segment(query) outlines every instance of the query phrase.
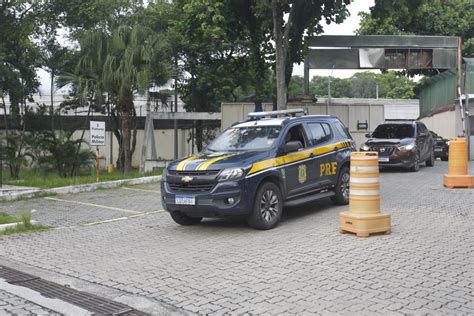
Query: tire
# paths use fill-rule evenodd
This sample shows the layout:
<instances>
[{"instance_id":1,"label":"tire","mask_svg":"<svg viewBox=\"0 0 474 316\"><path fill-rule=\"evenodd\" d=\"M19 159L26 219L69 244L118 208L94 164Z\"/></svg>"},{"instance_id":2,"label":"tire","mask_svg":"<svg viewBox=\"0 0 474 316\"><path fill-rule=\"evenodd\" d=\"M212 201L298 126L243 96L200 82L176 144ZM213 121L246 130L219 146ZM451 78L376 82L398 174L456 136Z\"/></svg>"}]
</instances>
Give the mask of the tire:
<instances>
[{"instance_id":1,"label":"tire","mask_svg":"<svg viewBox=\"0 0 474 316\"><path fill-rule=\"evenodd\" d=\"M170 214L173 220L177 223L181 225L188 226L197 224L201 222L202 218L203 217L191 217L182 213L183 212L177 211L171 211Z\"/></svg>"},{"instance_id":2,"label":"tire","mask_svg":"<svg viewBox=\"0 0 474 316\"><path fill-rule=\"evenodd\" d=\"M412 172L418 172L420 168L420 154L418 150L415 155L414 163L412 167L411 167L408 169Z\"/></svg>"},{"instance_id":3,"label":"tire","mask_svg":"<svg viewBox=\"0 0 474 316\"><path fill-rule=\"evenodd\" d=\"M428 160L427 159L425 163L427 167L433 167L435 163L435 159L436 159L434 155L434 153L435 152L431 151L429 159Z\"/></svg>"},{"instance_id":4,"label":"tire","mask_svg":"<svg viewBox=\"0 0 474 316\"><path fill-rule=\"evenodd\" d=\"M248 225L254 229L265 230L271 229L277 226L281 218L283 210L283 200L281 192L278 186L272 182L264 182L258 189L256 194L252 213L246 218Z\"/></svg>"},{"instance_id":5,"label":"tire","mask_svg":"<svg viewBox=\"0 0 474 316\"><path fill-rule=\"evenodd\" d=\"M335 205L347 205L349 202L349 189L350 175L349 168L347 167L343 167L340 171L336 186L334 190L335 194L335 195L331 197L331 199Z\"/></svg>"}]
</instances>

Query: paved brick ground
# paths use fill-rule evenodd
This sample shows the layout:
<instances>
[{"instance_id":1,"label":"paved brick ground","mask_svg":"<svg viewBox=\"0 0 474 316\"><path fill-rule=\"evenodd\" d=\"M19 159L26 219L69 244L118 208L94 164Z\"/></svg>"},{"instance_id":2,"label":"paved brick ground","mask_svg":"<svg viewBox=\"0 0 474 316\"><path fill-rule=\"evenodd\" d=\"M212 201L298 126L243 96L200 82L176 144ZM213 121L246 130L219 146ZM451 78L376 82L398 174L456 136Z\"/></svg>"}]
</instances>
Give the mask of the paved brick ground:
<instances>
[{"instance_id":1,"label":"paved brick ground","mask_svg":"<svg viewBox=\"0 0 474 316\"><path fill-rule=\"evenodd\" d=\"M43 307L27 301L19 297L7 292L0 290L0 315L60 315L52 311Z\"/></svg>"},{"instance_id":2,"label":"paved brick ground","mask_svg":"<svg viewBox=\"0 0 474 316\"><path fill-rule=\"evenodd\" d=\"M437 161L435 168L422 168L417 174L392 171L382 173L382 209L392 215L392 234L363 238L338 233L338 213L348 207L335 207L328 201L287 210L280 226L272 231L256 231L246 227L241 219L221 219L205 220L200 226L182 227L174 224L166 213L151 213L144 216L98 225L57 230L0 239L0 256L13 262L17 261L171 304L187 312L212 313L253 313L392 314L474 314L473 297L474 245L473 223L474 215L474 190L445 190L442 185L442 176L448 164ZM158 197L153 193L120 189L100 191L91 195L99 203L117 203L135 209L151 210L158 207ZM84 194L70 199L87 199L89 195ZM139 204L124 204L133 199ZM470 164L470 172L474 174L474 164ZM152 186L143 186L142 189L157 189Z\"/></svg>"},{"instance_id":3,"label":"paved brick ground","mask_svg":"<svg viewBox=\"0 0 474 316\"><path fill-rule=\"evenodd\" d=\"M39 221L42 224L51 227L65 227L90 223L113 219L131 215L137 213L143 213L155 211L161 209L161 202L159 191L154 189L146 189L150 191L139 191L133 188L124 187L112 190L100 190L93 192L55 196L54 199L68 200L73 201L69 203L63 201L51 200L48 198L42 198L18 201L16 202L6 202L0 203L0 211L14 215L23 212L28 212L34 209L36 212L32 214L32 219ZM117 210L112 208L124 209L123 211ZM151 183L150 187L156 186ZM126 210L133 211L128 213ZM74 203L76 201L80 203Z\"/></svg>"}]
</instances>

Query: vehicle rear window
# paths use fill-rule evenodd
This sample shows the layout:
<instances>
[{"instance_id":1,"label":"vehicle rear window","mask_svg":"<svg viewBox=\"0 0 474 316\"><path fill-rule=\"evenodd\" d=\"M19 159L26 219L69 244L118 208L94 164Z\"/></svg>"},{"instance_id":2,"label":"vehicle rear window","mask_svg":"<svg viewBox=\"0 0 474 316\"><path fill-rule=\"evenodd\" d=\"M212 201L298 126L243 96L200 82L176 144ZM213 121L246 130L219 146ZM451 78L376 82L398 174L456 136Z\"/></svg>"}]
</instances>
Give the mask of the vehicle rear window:
<instances>
[{"instance_id":1,"label":"vehicle rear window","mask_svg":"<svg viewBox=\"0 0 474 316\"><path fill-rule=\"evenodd\" d=\"M308 126L310 130L311 136L311 143L312 145L316 145L324 142L330 139L331 137L331 132L329 127L328 124L322 123L308 123Z\"/></svg>"},{"instance_id":2,"label":"vehicle rear window","mask_svg":"<svg viewBox=\"0 0 474 316\"><path fill-rule=\"evenodd\" d=\"M374 138L397 139L411 138L414 137L414 127L410 124L382 124L377 127L372 134L373 139Z\"/></svg>"}]
</instances>

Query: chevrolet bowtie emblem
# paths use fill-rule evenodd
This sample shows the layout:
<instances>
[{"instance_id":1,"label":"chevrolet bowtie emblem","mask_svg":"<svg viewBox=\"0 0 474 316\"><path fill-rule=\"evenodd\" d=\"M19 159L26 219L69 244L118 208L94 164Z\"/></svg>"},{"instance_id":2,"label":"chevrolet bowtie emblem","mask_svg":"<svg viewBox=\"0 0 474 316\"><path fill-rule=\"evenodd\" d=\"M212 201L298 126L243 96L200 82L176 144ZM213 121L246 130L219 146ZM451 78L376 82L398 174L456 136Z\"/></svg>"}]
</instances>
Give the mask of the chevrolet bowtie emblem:
<instances>
[{"instance_id":1,"label":"chevrolet bowtie emblem","mask_svg":"<svg viewBox=\"0 0 474 316\"><path fill-rule=\"evenodd\" d=\"M189 176L185 176L181 178L182 182L188 183L192 181L193 179L194 178Z\"/></svg>"}]
</instances>

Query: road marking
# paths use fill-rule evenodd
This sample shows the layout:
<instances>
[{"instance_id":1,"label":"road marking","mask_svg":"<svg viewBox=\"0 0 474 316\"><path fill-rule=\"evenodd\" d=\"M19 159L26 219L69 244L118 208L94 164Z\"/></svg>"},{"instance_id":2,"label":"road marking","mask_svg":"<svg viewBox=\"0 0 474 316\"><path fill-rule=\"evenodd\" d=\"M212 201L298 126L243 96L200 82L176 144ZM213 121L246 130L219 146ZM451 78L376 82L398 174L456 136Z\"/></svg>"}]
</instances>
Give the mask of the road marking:
<instances>
[{"instance_id":1,"label":"road marking","mask_svg":"<svg viewBox=\"0 0 474 316\"><path fill-rule=\"evenodd\" d=\"M135 214L141 214L142 212L120 208L113 207L107 206L91 203L77 201L71 200L62 199L50 197L45 197L44 199L60 202L66 202L74 204L78 204L82 205L91 206L95 207L108 209L112 210L125 212Z\"/></svg>"},{"instance_id":2,"label":"road marking","mask_svg":"<svg viewBox=\"0 0 474 316\"><path fill-rule=\"evenodd\" d=\"M159 190L143 189L138 188L122 187L124 189L138 191L148 192L155 193L161 193L161 191Z\"/></svg>"}]
</instances>

